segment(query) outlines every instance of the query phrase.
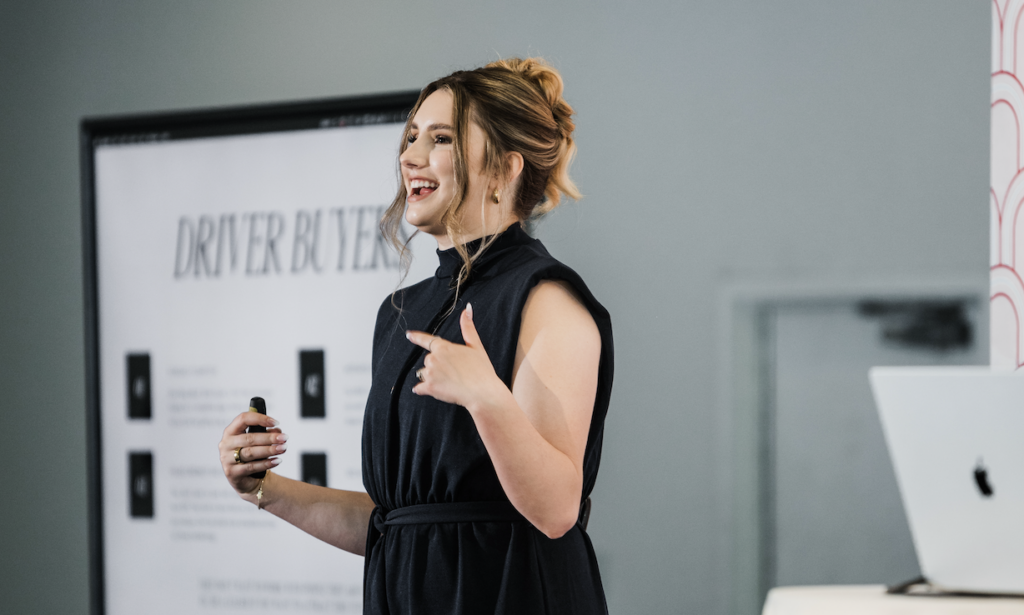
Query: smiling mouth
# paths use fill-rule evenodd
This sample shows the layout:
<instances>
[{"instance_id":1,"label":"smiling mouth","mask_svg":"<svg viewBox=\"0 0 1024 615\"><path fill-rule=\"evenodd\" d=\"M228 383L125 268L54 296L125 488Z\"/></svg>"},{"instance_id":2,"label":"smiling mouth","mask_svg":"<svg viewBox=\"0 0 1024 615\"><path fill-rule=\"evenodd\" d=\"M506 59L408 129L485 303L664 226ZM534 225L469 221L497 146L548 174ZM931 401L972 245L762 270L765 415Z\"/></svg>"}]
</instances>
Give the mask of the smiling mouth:
<instances>
[{"instance_id":1,"label":"smiling mouth","mask_svg":"<svg viewBox=\"0 0 1024 615\"><path fill-rule=\"evenodd\" d=\"M427 196L437 189L439 185L438 183L425 180L412 180L410 183L410 193L419 196Z\"/></svg>"}]
</instances>

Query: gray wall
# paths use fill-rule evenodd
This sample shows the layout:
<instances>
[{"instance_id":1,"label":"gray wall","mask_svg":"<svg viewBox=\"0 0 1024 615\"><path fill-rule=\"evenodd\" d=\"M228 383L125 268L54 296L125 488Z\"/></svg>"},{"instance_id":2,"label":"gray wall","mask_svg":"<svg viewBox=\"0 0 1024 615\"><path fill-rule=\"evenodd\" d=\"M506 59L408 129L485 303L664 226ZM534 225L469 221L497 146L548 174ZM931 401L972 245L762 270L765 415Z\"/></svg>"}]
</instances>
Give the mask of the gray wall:
<instances>
[{"instance_id":1,"label":"gray wall","mask_svg":"<svg viewBox=\"0 0 1024 615\"><path fill-rule=\"evenodd\" d=\"M83 336L77 126L82 116L310 98L417 88L440 75L502 56L541 54L561 69L578 116L580 152L574 174L587 199L556 213L539 231L554 253L579 270L615 317L618 371L591 529L614 613L726 613L731 593L728 480L717 451L729 434L716 383L722 321L715 294L728 283L866 279L911 280L922 275L987 276L990 3L982 0L705 2L670 0L626 2L365 2L181 1L39 2L0 0L0 390L5 466L0 474L0 599L4 613L84 613L87 608L87 559Z\"/></svg>"}]
</instances>

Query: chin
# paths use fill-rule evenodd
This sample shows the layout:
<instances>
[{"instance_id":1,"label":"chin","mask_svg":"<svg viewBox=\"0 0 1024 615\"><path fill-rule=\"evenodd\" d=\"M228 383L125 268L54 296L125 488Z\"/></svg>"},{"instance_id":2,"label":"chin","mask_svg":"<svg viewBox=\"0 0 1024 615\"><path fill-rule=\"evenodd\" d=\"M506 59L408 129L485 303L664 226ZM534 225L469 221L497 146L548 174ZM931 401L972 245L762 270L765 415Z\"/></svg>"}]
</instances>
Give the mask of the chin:
<instances>
[{"instance_id":1,"label":"chin","mask_svg":"<svg viewBox=\"0 0 1024 615\"><path fill-rule=\"evenodd\" d=\"M420 232L431 235L446 234L446 230L439 220L424 220L421 216L411 215L408 209L405 216L406 221Z\"/></svg>"}]
</instances>

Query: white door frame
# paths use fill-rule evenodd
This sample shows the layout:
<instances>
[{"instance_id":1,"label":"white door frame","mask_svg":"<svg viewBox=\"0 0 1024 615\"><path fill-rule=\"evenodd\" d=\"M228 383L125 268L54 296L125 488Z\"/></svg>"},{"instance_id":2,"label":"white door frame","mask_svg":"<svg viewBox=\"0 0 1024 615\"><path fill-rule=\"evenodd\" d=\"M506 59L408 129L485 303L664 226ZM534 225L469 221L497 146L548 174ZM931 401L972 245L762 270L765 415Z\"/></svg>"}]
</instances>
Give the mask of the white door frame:
<instances>
[{"instance_id":1,"label":"white door frame","mask_svg":"<svg viewBox=\"0 0 1024 615\"><path fill-rule=\"evenodd\" d=\"M968 299L978 301L981 308L975 343L988 344L988 274L986 270L983 274L897 280L770 282L737 282L721 285L718 295L718 318L719 368L717 424L718 428L717 495L720 502L720 552L726 554L719 571L729 581L723 586L725 611L734 615L753 615L760 613L764 597L774 576L774 519L771 442L774 420L774 341L771 326L774 309L793 305L850 303L871 299L883 300Z\"/></svg>"}]
</instances>

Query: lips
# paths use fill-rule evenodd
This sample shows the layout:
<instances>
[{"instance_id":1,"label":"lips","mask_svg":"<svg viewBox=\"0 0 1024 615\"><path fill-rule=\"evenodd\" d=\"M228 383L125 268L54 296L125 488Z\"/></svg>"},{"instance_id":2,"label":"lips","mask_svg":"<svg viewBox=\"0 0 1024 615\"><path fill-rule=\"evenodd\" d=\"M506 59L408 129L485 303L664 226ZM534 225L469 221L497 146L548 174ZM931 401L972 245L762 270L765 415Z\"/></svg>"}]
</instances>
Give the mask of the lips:
<instances>
[{"instance_id":1,"label":"lips","mask_svg":"<svg viewBox=\"0 0 1024 615\"><path fill-rule=\"evenodd\" d=\"M439 184L430 180L418 179L409 180L410 195L424 197L432 193L438 188Z\"/></svg>"}]
</instances>

